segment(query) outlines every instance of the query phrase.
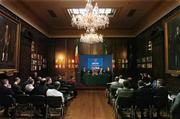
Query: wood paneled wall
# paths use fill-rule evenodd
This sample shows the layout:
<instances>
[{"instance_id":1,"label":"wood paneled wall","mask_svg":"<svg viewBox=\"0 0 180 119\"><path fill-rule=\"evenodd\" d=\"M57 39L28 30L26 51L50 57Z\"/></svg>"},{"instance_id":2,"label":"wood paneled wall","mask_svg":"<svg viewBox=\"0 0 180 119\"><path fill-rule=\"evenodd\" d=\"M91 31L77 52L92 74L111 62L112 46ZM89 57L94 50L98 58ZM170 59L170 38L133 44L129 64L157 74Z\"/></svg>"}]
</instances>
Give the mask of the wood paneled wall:
<instances>
[{"instance_id":1,"label":"wood paneled wall","mask_svg":"<svg viewBox=\"0 0 180 119\"><path fill-rule=\"evenodd\" d=\"M48 64L51 66L50 70L51 68L50 74L55 75L62 73L62 72L67 69L56 69L55 66L55 59L54 59L58 53L59 54L63 54L66 58L70 59L74 59L75 53L75 47L78 43L79 47L79 55L82 54L101 55L103 54L103 45L106 44L107 48L108 54L112 54L113 58L115 61L115 65L117 65L118 59L122 58L127 59L129 58L128 55L129 54L128 49L131 42L131 38L104 38L105 40L104 44L101 43L93 44L79 43L77 38L68 39L66 38L62 39L62 38L60 39L50 39L51 45L50 49L48 50L49 54L48 59L50 60L51 64ZM120 74L127 75L129 71L129 68L123 69L116 66L114 70L114 75L118 75ZM52 56L53 54L54 56ZM51 57L55 57L53 58Z\"/></svg>"},{"instance_id":2,"label":"wood paneled wall","mask_svg":"<svg viewBox=\"0 0 180 119\"><path fill-rule=\"evenodd\" d=\"M152 42L152 66L153 68L149 70L143 69L137 69L134 71L139 72L147 72L151 73L154 79L158 78L162 78L166 80L167 84L168 87L178 89L180 82L179 78L180 76L176 77L174 77L168 74L166 74L165 69L165 49L164 44L165 40L164 36L164 21L169 17L175 14L179 11L180 11L180 6L179 6L168 14L162 18L150 27L137 36L133 42L135 48L135 52L134 54L136 58L139 57L143 57L148 54L147 50L144 48L148 46L148 41L151 40Z\"/></svg>"},{"instance_id":3,"label":"wood paneled wall","mask_svg":"<svg viewBox=\"0 0 180 119\"><path fill-rule=\"evenodd\" d=\"M0 78L5 78L3 77L12 78L14 76L18 76L22 78L23 79L27 78L29 76L33 76L33 72L31 72L31 45L32 41L35 41L37 45L37 49L38 53L42 54L45 57L47 57L48 38L32 26L31 26L27 23L2 6L0 4L0 10L4 12L8 15L19 21L21 25L20 34L20 51L19 56L20 54L19 63L19 72L15 74L11 77L4 76L6 75L4 74L0 74ZM47 70L45 69L46 70L38 71L38 75L45 76L47 75Z\"/></svg>"}]
</instances>

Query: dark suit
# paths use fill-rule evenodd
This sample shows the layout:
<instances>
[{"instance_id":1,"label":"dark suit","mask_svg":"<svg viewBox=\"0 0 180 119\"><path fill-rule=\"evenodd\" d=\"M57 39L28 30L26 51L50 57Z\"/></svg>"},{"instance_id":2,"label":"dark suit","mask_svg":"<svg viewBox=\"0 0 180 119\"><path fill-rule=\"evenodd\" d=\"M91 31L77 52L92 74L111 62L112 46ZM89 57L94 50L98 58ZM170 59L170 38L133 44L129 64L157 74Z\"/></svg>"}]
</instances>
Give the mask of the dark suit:
<instances>
[{"instance_id":1,"label":"dark suit","mask_svg":"<svg viewBox=\"0 0 180 119\"><path fill-rule=\"evenodd\" d=\"M140 108L141 113L141 117L144 117L143 111L144 113L144 108L148 108L151 103L152 105L153 99L152 92L150 88L146 87L140 87L142 88L138 88L135 92L135 98L136 102L135 100L136 105Z\"/></svg>"},{"instance_id":2,"label":"dark suit","mask_svg":"<svg viewBox=\"0 0 180 119\"><path fill-rule=\"evenodd\" d=\"M4 87L6 86L1 86L0 89L0 95L10 95L14 96L15 95L12 89L10 88Z\"/></svg>"},{"instance_id":3,"label":"dark suit","mask_svg":"<svg viewBox=\"0 0 180 119\"><path fill-rule=\"evenodd\" d=\"M39 84L39 85L35 87L32 91L32 95L45 95L46 97L46 93L48 88L46 85L43 85Z\"/></svg>"},{"instance_id":4,"label":"dark suit","mask_svg":"<svg viewBox=\"0 0 180 119\"><path fill-rule=\"evenodd\" d=\"M21 87L19 85L15 84L13 84L12 87L12 89L15 94L16 95L25 93L21 90Z\"/></svg>"},{"instance_id":5,"label":"dark suit","mask_svg":"<svg viewBox=\"0 0 180 119\"><path fill-rule=\"evenodd\" d=\"M153 96L159 96L164 97L168 97L168 90L164 87L163 86L161 87L155 88L151 91L153 91Z\"/></svg>"},{"instance_id":6,"label":"dark suit","mask_svg":"<svg viewBox=\"0 0 180 119\"><path fill-rule=\"evenodd\" d=\"M1 86L0 89L0 95L4 96L5 95L9 95L13 97L16 96L15 95L12 89L10 88L4 87L6 86ZM4 103L0 105L3 105L5 108L4 112L5 116L10 116L9 112L8 112L10 104L9 106L9 102L5 102L7 101L3 102ZM11 102L11 103L15 103L13 102L15 101ZM1 101L0 103L2 103ZM13 99L14 99L15 98L13 98Z\"/></svg>"},{"instance_id":7,"label":"dark suit","mask_svg":"<svg viewBox=\"0 0 180 119\"><path fill-rule=\"evenodd\" d=\"M153 103L155 107L156 109L157 107L157 116L160 116L160 110L166 107L168 102L168 90L164 87L162 86L160 87L155 88L151 91L153 91L153 95L154 99L153 97L154 102Z\"/></svg>"}]
</instances>

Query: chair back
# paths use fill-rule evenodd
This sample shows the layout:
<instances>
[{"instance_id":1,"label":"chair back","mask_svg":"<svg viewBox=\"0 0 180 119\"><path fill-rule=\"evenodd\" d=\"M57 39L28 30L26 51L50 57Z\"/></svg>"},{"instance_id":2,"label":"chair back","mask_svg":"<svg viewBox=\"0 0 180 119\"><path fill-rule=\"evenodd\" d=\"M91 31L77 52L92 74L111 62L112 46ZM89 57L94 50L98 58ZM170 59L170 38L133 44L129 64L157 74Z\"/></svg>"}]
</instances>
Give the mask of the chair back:
<instances>
[{"instance_id":1,"label":"chair back","mask_svg":"<svg viewBox=\"0 0 180 119\"><path fill-rule=\"evenodd\" d=\"M134 102L133 97L116 97L118 98L117 101L117 105L121 108L131 108L129 107L134 106Z\"/></svg>"},{"instance_id":2,"label":"chair back","mask_svg":"<svg viewBox=\"0 0 180 119\"><path fill-rule=\"evenodd\" d=\"M149 91L145 91L141 93L140 91L141 94L135 96L135 105L138 107L143 108L147 108L153 104L153 98L152 93L149 92Z\"/></svg>"},{"instance_id":3,"label":"chair back","mask_svg":"<svg viewBox=\"0 0 180 119\"><path fill-rule=\"evenodd\" d=\"M59 97L49 96L45 98L47 99L47 105L50 107L56 108L61 107L63 103L62 102L62 97Z\"/></svg>"},{"instance_id":4,"label":"chair back","mask_svg":"<svg viewBox=\"0 0 180 119\"><path fill-rule=\"evenodd\" d=\"M153 99L153 105L156 107L162 108L168 105L168 97L160 96L154 96Z\"/></svg>"},{"instance_id":5,"label":"chair back","mask_svg":"<svg viewBox=\"0 0 180 119\"><path fill-rule=\"evenodd\" d=\"M0 96L0 105L3 106L10 106L14 105L16 101L15 100L11 95L2 95L4 96Z\"/></svg>"},{"instance_id":6,"label":"chair back","mask_svg":"<svg viewBox=\"0 0 180 119\"><path fill-rule=\"evenodd\" d=\"M29 97L29 102L34 105L46 105L46 97L43 95L33 95Z\"/></svg>"},{"instance_id":7,"label":"chair back","mask_svg":"<svg viewBox=\"0 0 180 119\"><path fill-rule=\"evenodd\" d=\"M25 94L20 94L22 95L17 95L16 98L16 102L19 104L28 104L29 102L29 100L30 96Z\"/></svg>"}]
</instances>

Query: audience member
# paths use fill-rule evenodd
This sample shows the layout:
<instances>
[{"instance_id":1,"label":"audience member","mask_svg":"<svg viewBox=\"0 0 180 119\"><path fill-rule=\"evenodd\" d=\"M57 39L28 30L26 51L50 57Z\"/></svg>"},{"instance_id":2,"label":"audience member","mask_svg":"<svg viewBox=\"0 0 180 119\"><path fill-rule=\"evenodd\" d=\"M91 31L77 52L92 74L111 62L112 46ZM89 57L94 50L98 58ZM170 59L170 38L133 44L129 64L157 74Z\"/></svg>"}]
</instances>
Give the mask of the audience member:
<instances>
[{"instance_id":1,"label":"audience member","mask_svg":"<svg viewBox=\"0 0 180 119\"><path fill-rule=\"evenodd\" d=\"M52 78L50 77L46 77L47 83L46 84L48 88L53 89L54 88Z\"/></svg>"},{"instance_id":2,"label":"audience member","mask_svg":"<svg viewBox=\"0 0 180 119\"><path fill-rule=\"evenodd\" d=\"M7 79L3 79L2 82L2 86L0 88L0 95L4 96L7 95L12 96L12 99L15 95L12 89L10 83L9 85L9 80ZM5 106L4 115L9 117L10 116L12 115L9 113L9 105L3 105Z\"/></svg>"},{"instance_id":3,"label":"audience member","mask_svg":"<svg viewBox=\"0 0 180 119\"><path fill-rule=\"evenodd\" d=\"M9 85L9 80L7 79L3 79L2 82L2 86L0 88L0 95L10 95L14 96L15 95L12 89L10 83Z\"/></svg>"},{"instance_id":4,"label":"audience member","mask_svg":"<svg viewBox=\"0 0 180 119\"><path fill-rule=\"evenodd\" d=\"M127 79L127 81L124 81L123 84L123 88L118 88L116 92L117 97L129 97L133 96L134 91L132 90L134 89L130 88L130 83Z\"/></svg>"},{"instance_id":5,"label":"audience member","mask_svg":"<svg viewBox=\"0 0 180 119\"><path fill-rule=\"evenodd\" d=\"M165 88L163 79L157 79L157 85L156 83L157 87L152 90L153 92L153 96L156 97L162 97L163 99L167 99L168 101L168 91L166 87ZM161 107L158 107L157 110L157 116L160 117L160 113Z\"/></svg>"},{"instance_id":6,"label":"audience member","mask_svg":"<svg viewBox=\"0 0 180 119\"><path fill-rule=\"evenodd\" d=\"M25 91L27 94L31 94L33 89L34 89L34 79L29 79L29 81L27 82L29 82L25 87Z\"/></svg>"},{"instance_id":7,"label":"audience member","mask_svg":"<svg viewBox=\"0 0 180 119\"><path fill-rule=\"evenodd\" d=\"M46 85L46 78L42 78L40 81L40 84L36 86L35 87L32 91L32 94L35 95L45 95L46 97L46 92L48 88Z\"/></svg>"},{"instance_id":8,"label":"audience member","mask_svg":"<svg viewBox=\"0 0 180 119\"><path fill-rule=\"evenodd\" d=\"M141 80L139 80L138 83L138 88L135 92L135 96L136 104L137 104L141 107L139 107L141 112L141 118L144 118L144 105L143 107L144 103L143 105L144 101L146 103L150 103L150 100L152 102L153 101L153 97L151 89L148 87L146 87L145 83ZM151 110L148 110L148 114L149 112Z\"/></svg>"},{"instance_id":9,"label":"audience member","mask_svg":"<svg viewBox=\"0 0 180 119\"><path fill-rule=\"evenodd\" d=\"M123 83L125 80L125 78L124 80L122 75L119 75L119 83L123 88Z\"/></svg>"},{"instance_id":10,"label":"audience member","mask_svg":"<svg viewBox=\"0 0 180 119\"><path fill-rule=\"evenodd\" d=\"M24 93L21 88L19 84L20 84L21 80L19 77L16 77L13 85L12 84L12 89L15 94L16 95L20 94L24 94Z\"/></svg>"},{"instance_id":11,"label":"audience member","mask_svg":"<svg viewBox=\"0 0 180 119\"><path fill-rule=\"evenodd\" d=\"M22 90L25 91L25 87L28 83L29 85L29 80L33 79L31 78L33 77L28 77L27 80L22 83Z\"/></svg>"},{"instance_id":12,"label":"audience member","mask_svg":"<svg viewBox=\"0 0 180 119\"><path fill-rule=\"evenodd\" d=\"M46 93L47 96L51 96L60 97L62 98L62 102L64 103L64 100L63 93L62 93L59 91L58 91L60 87L60 85L61 85L59 81L56 81L54 84L54 88L52 89L48 89Z\"/></svg>"}]
</instances>

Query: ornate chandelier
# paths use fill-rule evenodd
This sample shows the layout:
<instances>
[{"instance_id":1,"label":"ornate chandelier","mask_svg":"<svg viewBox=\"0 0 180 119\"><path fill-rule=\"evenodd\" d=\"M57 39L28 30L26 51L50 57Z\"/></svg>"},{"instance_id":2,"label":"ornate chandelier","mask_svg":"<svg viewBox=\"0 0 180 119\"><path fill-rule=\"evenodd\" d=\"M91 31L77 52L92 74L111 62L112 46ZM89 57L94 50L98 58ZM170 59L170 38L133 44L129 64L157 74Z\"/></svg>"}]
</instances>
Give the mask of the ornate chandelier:
<instances>
[{"instance_id":1,"label":"ornate chandelier","mask_svg":"<svg viewBox=\"0 0 180 119\"><path fill-rule=\"evenodd\" d=\"M75 15L75 13L72 17L72 26L77 26L79 30L80 29L84 29L87 30L93 28L96 30L101 29L102 29L106 28L109 24L109 19L107 15L108 14L101 14L99 13L99 9L97 4L97 2L93 8L92 1L94 0L87 0L87 2L84 12L80 14Z\"/></svg>"},{"instance_id":2,"label":"ornate chandelier","mask_svg":"<svg viewBox=\"0 0 180 119\"><path fill-rule=\"evenodd\" d=\"M80 42L82 42L92 44L96 43L103 42L103 37L100 33L99 35L96 33L95 32L92 28L91 30L87 30L86 33L81 35Z\"/></svg>"}]
</instances>

